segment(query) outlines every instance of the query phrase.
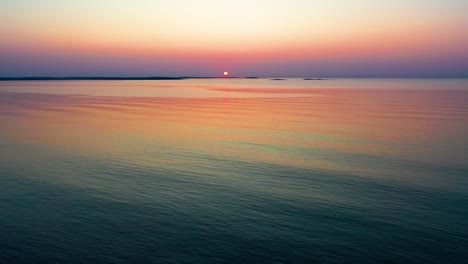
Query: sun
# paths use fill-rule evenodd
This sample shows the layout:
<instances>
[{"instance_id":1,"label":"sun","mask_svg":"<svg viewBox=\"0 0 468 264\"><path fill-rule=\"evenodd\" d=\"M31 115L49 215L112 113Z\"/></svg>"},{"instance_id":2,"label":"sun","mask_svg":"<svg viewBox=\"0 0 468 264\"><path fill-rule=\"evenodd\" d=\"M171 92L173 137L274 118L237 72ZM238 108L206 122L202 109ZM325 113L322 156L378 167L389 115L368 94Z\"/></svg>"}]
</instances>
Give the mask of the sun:
<instances>
[{"instance_id":1,"label":"sun","mask_svg":"<svg viewBox=\"0 0 468 264\"><path fill-rule=\"evenodd\" d=\"M224 71L223 75L225 76L229 76L229 72L228 71Z\"/></svg>"}]
</instances>

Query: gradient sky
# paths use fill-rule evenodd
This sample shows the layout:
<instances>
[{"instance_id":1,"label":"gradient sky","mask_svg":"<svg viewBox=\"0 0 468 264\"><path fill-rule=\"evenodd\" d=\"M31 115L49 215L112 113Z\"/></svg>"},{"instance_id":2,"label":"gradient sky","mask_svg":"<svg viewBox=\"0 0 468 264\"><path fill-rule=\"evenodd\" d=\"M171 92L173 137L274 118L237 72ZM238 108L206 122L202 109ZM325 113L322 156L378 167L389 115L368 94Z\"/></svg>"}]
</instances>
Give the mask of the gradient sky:
<instances>
[{"instance_id":1,"label":"gradient sky","mask_svg":"<svg viewBox=\"0 0 468 264\"><path fill-rule=\"evenodd\" d=\"M307 0L163 0L80 0L74 1L52 0L0 0L0 76L208 76L220 76L224 70L231 71L234 76L292 77L468 77L468 0L356 0L352 1L338 0L317 1Z\"/></svg>"}]
</instances>

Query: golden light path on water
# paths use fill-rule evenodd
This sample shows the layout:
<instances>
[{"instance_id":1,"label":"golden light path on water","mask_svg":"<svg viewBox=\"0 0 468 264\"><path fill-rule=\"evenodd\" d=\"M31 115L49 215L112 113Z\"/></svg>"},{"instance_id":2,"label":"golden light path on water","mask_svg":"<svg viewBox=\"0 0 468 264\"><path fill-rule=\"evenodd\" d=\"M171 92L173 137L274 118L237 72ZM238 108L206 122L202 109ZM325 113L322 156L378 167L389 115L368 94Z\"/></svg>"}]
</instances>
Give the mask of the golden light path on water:
<instances>
[{"instance_id":1,"label":"golden light path on water","mask_svg":"<svg viewBox=\"0 0 468 264\"><path fill-rule=\"evenodd\" d=\"M65 263L77 258L84 263L346 263L383 263L390 259L397 263L464 263L466 238L468 149L468 80L353 79L307 80L294 79L284 80L219 78L172 81L114 81L0 82L0 234L0 263Z\"/></svg>"},{"instance_id":2,"label":"golden light path on water","mask_svg":"<svg viewBox=\"0 0 468 264\"><path fill-rule=\"evenodd\" d=\"M39 82L1 83L2 100L0 121L7 125L2 130L3 136L19 142L56 145L74 151L123 151L130 147L139 152L146 142L165 148L184 148L214 156L224 156L306 168L346 171L369 176L378 173L372 166L327 155L328 152L365 154L377 157L396 157L406 159L437 162L441 159L451 163L462 163L464 158L457 153L440 149L433 151L436 145L449 145L457 149L457 143L454 139L461 138L467 130L467 108L465 104L467 90L459 89L466 81L446 81L443 87L449 87L450 92L435 88L441 83L426 81L347 81L348 87L344 86L343 80L309 82L301 80L278 81L264 80L215 80L97 82ZM408 179L403 176L401 180L419 181L414 178ZM420 184L433 184L421 179Z\"/></svg>"}]
</instances>

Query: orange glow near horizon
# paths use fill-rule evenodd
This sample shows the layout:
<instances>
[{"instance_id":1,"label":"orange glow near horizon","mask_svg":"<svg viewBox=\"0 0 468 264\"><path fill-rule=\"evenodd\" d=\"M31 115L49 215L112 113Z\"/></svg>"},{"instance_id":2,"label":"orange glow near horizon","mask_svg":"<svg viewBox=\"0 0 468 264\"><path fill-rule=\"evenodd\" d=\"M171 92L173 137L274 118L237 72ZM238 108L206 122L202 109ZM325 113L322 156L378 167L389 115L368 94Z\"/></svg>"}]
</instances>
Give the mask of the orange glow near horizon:
<instances>
[{"instance_id":1,"label":"orange glow near horizon","mask_svg":"<svg viewBox=\"0 0 468 264\"><path fill-rule=\"evenodd\" d=\"M149 72L162 73L158 67L173 75L206 75L220 68L228 68L236 71L236 75L261 75L265 68L277 67L276 74L283 74L285 69L291 69L288 63L299 62L297 72L306 71L303 65L319 63L324 70L332 63L345 72L353 64L357 70L359 64L372 63L376 65L365 67L364 71L381 68L397 63L427 67L429 61L438 62L441 57L462 70L468 36L465 29L468 24L463 12L468 5L454 0L449 1L435 0L430 3L414 1L361 1L357 2L298 0L293 4L285 0L272 1L260 0L253 4L247 0L231 1L199 0L153 1L137 4L132 1L121 0L109 3L86 0L76 2L36 3L41 1L21 0L6 4L0 3L0 34L5 37L0 44L0 56L10 57L19 66L14 68L8 60L0 61L0 72L5 75L21 70L29 75L37 75L51 65L49 76L68 69L74 75L77 67L103 72L112 68L128 72ZM253 66L246 73L240 65Z\"/></svg>"}]
</instances>

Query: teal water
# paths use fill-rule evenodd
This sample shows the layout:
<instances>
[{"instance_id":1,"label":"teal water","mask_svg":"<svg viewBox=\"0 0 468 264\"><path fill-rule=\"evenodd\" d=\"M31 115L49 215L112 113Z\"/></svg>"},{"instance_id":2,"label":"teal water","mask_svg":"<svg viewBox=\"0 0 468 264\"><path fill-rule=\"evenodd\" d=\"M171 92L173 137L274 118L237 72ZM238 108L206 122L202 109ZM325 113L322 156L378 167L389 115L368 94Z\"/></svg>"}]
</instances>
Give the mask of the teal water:
<instances>
[{"instance_id":1,"label":"teal water","mask_svg":"<svg viewBox=\"0 0 468 264\"><path fill-rule=\"evenodd\" d=\"M416 80L340 79L316 81L294 79L282 81L258 80L215 79L211 80L143 81L106 81L0 82L0 263L465 263L468 257L468 80Z\"/></svg>"}]
</instances>

